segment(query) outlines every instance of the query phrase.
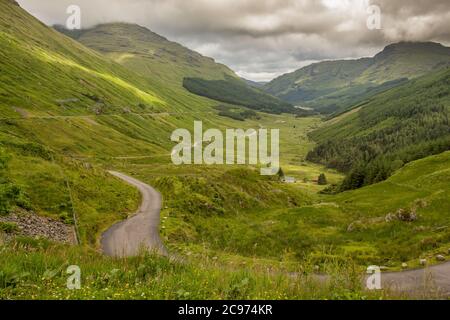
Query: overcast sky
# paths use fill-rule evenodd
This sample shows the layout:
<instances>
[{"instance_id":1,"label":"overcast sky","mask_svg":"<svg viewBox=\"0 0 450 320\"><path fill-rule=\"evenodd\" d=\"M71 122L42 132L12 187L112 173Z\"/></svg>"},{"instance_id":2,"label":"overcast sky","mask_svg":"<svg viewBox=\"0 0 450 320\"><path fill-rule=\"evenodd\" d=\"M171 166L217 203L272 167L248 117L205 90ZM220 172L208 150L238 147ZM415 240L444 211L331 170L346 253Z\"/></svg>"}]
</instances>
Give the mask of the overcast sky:
<instances>
[{"instance_id":1,"label":"overcast sky","mask_svg":"<svg viewBox=\"0 0 450 320\"><path fill-rule=\"evenodd\" d=\"M353 58L374 55L389 43L400 41L436 41L450 45L450 0L371 0L327 0L57 0L18 0L21 6L47 24L64 24L67 18L66 9L71 4L79 5L82 13L82 27L86 28L101 23L121 21L140 24L159 34L228 65L240 75L251 80L265 81L287 72L293 71L312 62L329 59ZM366 25L372 11L369 5L377 5L381 10L381 29L370 30Z\"/></svg>"}]
</instances>

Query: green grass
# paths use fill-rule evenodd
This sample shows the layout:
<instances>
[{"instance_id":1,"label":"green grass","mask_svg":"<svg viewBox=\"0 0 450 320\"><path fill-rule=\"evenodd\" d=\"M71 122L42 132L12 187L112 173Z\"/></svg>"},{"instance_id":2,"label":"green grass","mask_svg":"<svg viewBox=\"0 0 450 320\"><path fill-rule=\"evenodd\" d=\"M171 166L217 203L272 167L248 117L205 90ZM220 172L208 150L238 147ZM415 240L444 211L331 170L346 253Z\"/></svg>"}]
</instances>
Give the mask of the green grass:
<instances>
[{"instance_id":1,"label":"green grass","mask_svg":"<svg viewBox=\"0 0 450 320\"><path fill-rule=\"evenodd\" d=\"M299 264L316 264L321 266L334 262L351 261L362 268L372 265L382 265L398 270L403 262L408 262L412 266L417 266L420 258L427 258L432 262L437 254L446 254L450 240L448 212L450 208L448 183L450 152L415 162L407 166L385 182L361 189L333 196L304 196L299 198L292 208L286 208L287 200L284 206L278 206L275 200L269 208L243 208L239 210L227 210L225 214L206 215L190 213L176 206L177 202L168 201L168 208L163 211L163 218L162 232L169 244L184 253L191 252L198 253L207 250L210 256L216 256L222 261L243 261L242 256L251 259L266 259L272 261L272 267L284 261L292 267ZM386 215L402 209L416 208L419 219L413 222L386 221ZM168 199L179 199L178 193L167 193ZM279 190L278 197L282 198L285 194ZM189 184L185 180L184 189Z\"/></svg>"},{"instance_id":2,"label":"green grass","mask_svg":"<svg viewBox=\"0 0 450 320\"><path fill-rule=\"evenodd\" d=\"M306 272L293 280L292 276L274 274L267 271L259 271L247 266L236 270L224 268L218 264L204 259L198 259L197 263L181 263L150 255L124 260L114 260L103 257L93 251L81 248L50 244L46 242L22 238L17 240L14 246L14 250L8 247L0 246L2 257L0 261L0 299L44 299L55 300L77 299L92 300L96 299L109 300L135 299L139 300L154 299L192 300L205 299L361 299L376 299L392 297L388 292L368 292L361 290L357 274L352 271L351 265L330 265L331 279L325 284L321 284ZM69 265L78 265L81 270L81 290L67 290L66 285L68 276L65 271Z\"/></svg>"},{"instance_id":3,"label":"green grass","mask_svg":"<svg viewBox=\"0 0 450 320\"><path fill-rule=\"evenodd\" d=\"M4 222L0 222L0 232L7 233L5 234L10 234L15 232L19 230L18 229L17 224L13 223Z\"/></svg>"},{"instance_id":4,"label":"green grass","mask_svg":"<svg viewBox=\"0 0 450 320\"><path fill-rule=\"evenodd\" d=\"M98 167L63 157L45 149L38 149L39 145L28 144L19 139L15 139L0 150L6 160L0 172L0 178L1 186L13 186L14 197L9 196L10 203L5 204L2 197L1 207L5 209L4 214L14 211L14 207L21 207L27 210L31 210L39 214L59 219L69 224L74 224L74 214L78 221L80 239L83 245L96 246L101 232L115 222L124 219L137 208L139 197L137 190L108 175L105 171Z\"/></svg>"}]
</instances>

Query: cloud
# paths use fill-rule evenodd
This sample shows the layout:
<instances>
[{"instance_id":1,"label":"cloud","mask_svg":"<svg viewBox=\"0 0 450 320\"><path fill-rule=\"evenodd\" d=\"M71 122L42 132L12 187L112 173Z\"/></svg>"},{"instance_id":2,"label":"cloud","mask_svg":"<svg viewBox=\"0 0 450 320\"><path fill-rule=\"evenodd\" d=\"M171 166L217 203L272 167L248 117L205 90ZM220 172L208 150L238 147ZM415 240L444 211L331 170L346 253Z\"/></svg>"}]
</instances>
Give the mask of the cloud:
<instances>
[{"instance_id":1,"label":"cloud","mask_svg":"<svg viewBox=\"0 0 450 320\"><path fill-rule=\"evenodd\" d=\"M370 0L262 0L59 0L19 0L20 5L47 24L64 23L67 18L66 9L71 3L81 6L83 27L90 27L96 24L120 21L140 24L160 34L200 52L228 65L242 75L255 80L268 80L283 73L297 69L312 61L356 57L373 55L390 43L404 40L423 41L438 41L446 44L450 43L450 2L446 0ZM378 5L382 13L382 30L370 30L366 27L369 16L367 9L369 5Z\"/></svg>"}]
</instances>

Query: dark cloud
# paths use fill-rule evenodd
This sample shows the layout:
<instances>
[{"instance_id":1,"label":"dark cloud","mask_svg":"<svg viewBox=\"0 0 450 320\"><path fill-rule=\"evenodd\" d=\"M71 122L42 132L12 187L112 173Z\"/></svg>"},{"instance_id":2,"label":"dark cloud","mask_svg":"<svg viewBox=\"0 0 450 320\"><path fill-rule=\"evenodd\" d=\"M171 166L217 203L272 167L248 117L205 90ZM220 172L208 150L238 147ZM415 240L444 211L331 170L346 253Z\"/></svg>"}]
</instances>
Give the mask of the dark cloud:
<instances>
[{"instance_id":1,"label":"dark cloud","mask_svg":"<svg viewBox=\"0 0 450 320\"><path fill-rule=\"evenodd\" d=\"M83 27L89 27L99 23L121 21L137 23L202 53L211 56L228 65L241 74L255 80L266 80L318 60L356 57L372 55L389 43L403 40L426 41L438 41L446 44L450 43L450 0L372 0L370 4L367 0L169 0L18 0L22 6L47 24L64 23L67 17L66 8L73 3L81 6ZM367 25L368 14L367 7L372 4L378 5L382 13L382 30L368 30Z\"/></svg>"}]
</instances>

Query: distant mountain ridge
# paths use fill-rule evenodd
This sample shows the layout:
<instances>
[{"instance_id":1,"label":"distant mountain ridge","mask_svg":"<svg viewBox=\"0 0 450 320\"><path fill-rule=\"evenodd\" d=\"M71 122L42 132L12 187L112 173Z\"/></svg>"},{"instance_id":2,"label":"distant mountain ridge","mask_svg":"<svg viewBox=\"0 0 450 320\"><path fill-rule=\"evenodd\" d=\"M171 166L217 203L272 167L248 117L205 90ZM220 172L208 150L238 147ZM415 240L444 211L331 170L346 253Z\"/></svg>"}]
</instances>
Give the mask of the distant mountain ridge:
<instances>
[{"instance_id":1,"label":"distant mountain ridge","mask_svg":"<svg viewBox=\"0 0 450 320\"><path fill-rule=\"evenodd\" d=\"M402 42L388 45L383 51L371 58L363 58L355 60L340 60L319 62L300 69L292 73L286 74L275 79L263 87L265 91L295 105L308 106L325 113L339 113L360 102L367 100L375 94L386 90L430 72L436 71L450 66L450 49L438 43L428 42Z\"/></svg>"},{"instance_id":2,"label":"distant mountain ridge","mask_svg":"<svg viewBox=\"0 0 450 320\"><path fill-rule=\"evenodd\" d=\"M62 26L54 25L55 29L71 37L84 45L109 57L121 64L144 76L149 76L149 71L155 77L181 85L183 77L190 76L201 76L213 80L224 79L224 75L239 78L232 70L226 66L215 62L212 58L206 57L175 42L170 41L166 38L146 28L136 24L124 23L109 23L100 25L87 29L71 31Z\"/></svg>"},{"instance_id":3,"label":"distant mountain ridge","mask_svg":"<svg viewBox=\"0 0 450 320\"><path fill-rule=\"evenodd\" d=\"M261 88L265 85L269 83L268 82L260 81L254 81L243 78L240 78L244 81L249 85L253 87L260 88Z\"/></svg>"},{"instance_id":4,"label":"distant mountain ridge","mask_svg":"<svg viewBox=\"0 0 450 320\"><path fill-rule=\"evenodd\" d=\"M193 94L222 102L234 104L269 113L296 112L290 104L270 95L240 78L227 66L215 62L212 58L206 57L175 42L170 41L146 28L135 24L121 23L110 23L100 25L84 30L69 31L60 26L53 26L59 31L71 37L87 47L95 50L143 76L161 87L161 91L167 86L182 96L187 94L186 90Z\"/></svg>"}]
</instances>

